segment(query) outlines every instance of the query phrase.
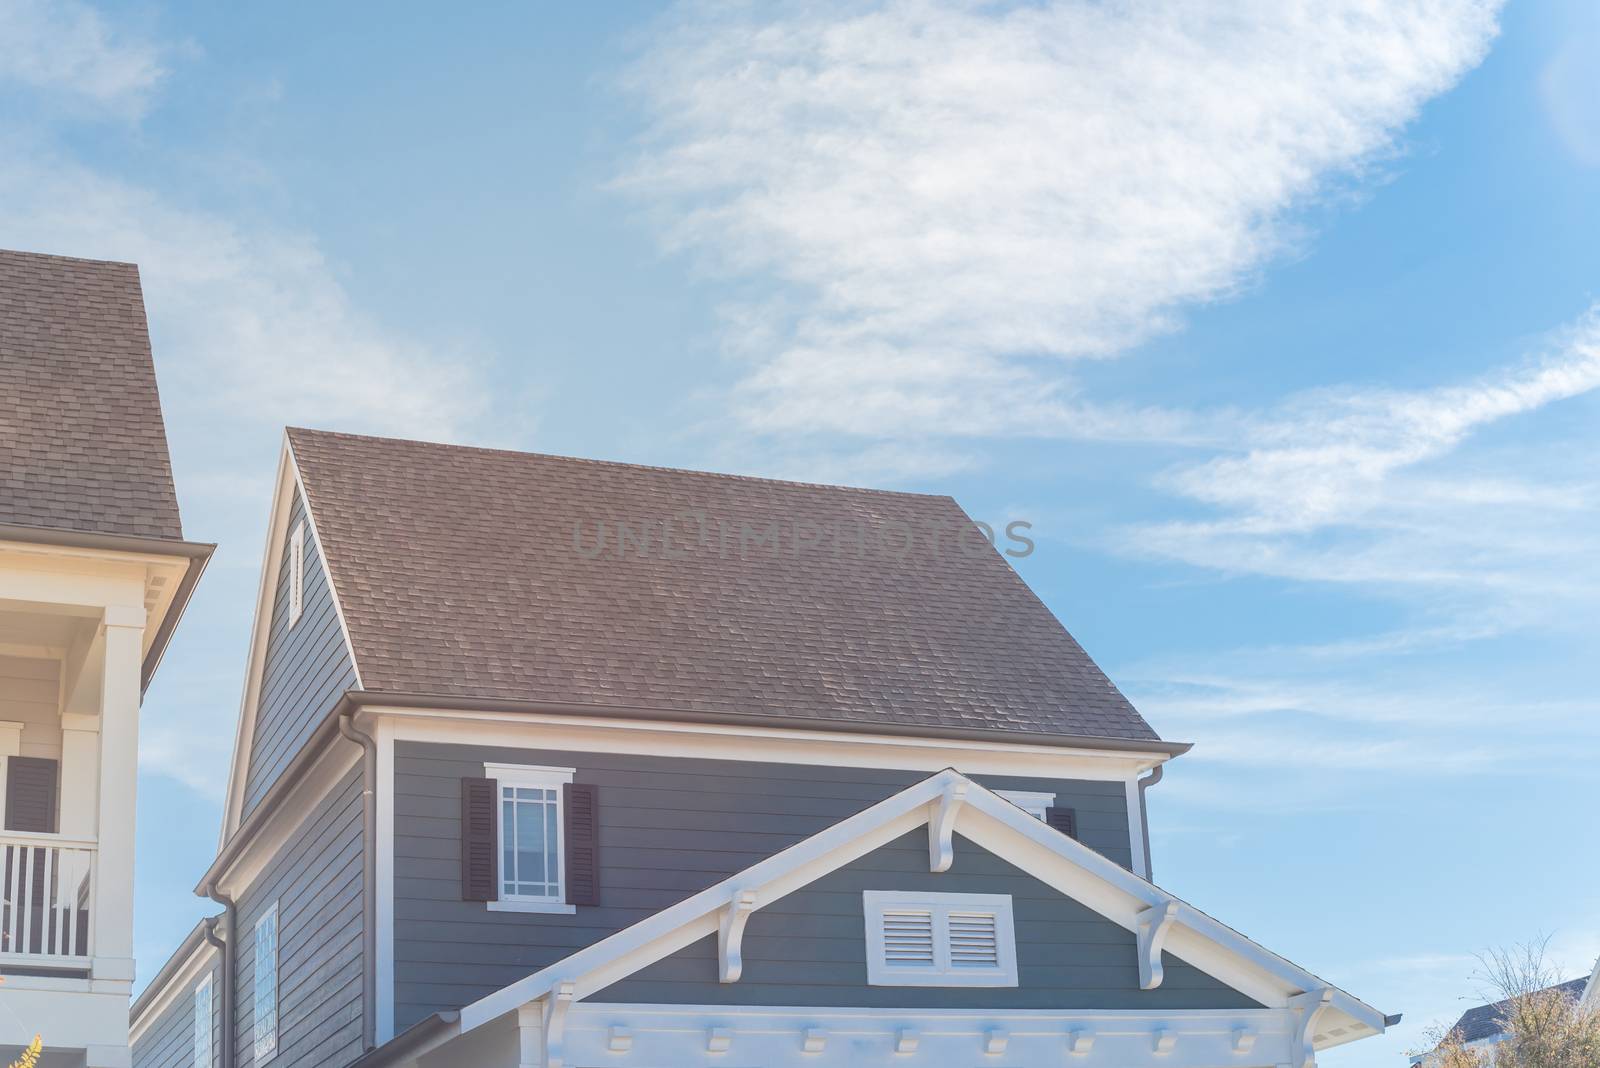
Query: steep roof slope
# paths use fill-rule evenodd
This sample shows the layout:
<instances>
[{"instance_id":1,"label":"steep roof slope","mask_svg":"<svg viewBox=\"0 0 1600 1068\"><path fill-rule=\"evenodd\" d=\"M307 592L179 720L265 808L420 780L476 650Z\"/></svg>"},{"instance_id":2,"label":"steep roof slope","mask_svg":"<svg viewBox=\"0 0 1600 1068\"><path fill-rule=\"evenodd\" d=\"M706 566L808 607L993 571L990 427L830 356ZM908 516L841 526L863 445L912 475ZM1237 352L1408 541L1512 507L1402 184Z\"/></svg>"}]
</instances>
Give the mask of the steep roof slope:
<instances>
[{"instance_id":1,"label":"steep roof slope","mask_svg":"<svg viewBox=\"0 0 1600 1068\"><path fill-rule=\"evenodd\" d=\"M1156 734L996 551L961 552L953 537L971 521L952 499L300 430L288 434L366 690L770 717L913 730L935 728L1156 741ZM705 520L677 520L664 548L662 522L693 511ZM796 545L795 527L819 543ZM756 545L777 524L777 543ZM632 537L618 546L621 523Z\"/></svg>"},{"instance_id":2,"label":"steep roof slope","mask_svg":"<svg viewBox=\"0 0 1600 1068\"><path fill-rule=\"evenodd\" d=\"M181 539L181 526L149 342L138 269L133 265L0 250L0 523L101 534Z\"/></svg>"}]
</instances>

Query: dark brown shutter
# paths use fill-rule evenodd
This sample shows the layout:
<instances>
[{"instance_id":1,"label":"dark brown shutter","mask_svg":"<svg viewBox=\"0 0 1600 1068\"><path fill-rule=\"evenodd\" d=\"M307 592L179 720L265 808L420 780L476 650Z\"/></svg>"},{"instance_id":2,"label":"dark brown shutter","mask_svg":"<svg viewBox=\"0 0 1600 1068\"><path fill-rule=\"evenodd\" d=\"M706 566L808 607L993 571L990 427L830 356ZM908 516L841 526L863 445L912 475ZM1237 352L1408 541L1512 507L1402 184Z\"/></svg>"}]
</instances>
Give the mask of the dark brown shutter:
<instances>
[{"instance_id":1,"label":"dark brown shutter","mask_svg":"<svg viewBox=\"0 0 1600 1068\"><path fill-rule=\"evenodd\" d=\"M1075 810L1067 807L1049 807L1045 813L1045 821L1048 825L1074 839L1078 838L1076 823Z\"/></svg>"},{"instance_id":2,"label":"dark brown shutter","mask_svg":"<svg viewBox=\"0 0 1600 1068\"><path fill-rule=\"evenodd\" d=\"M499 794L497 780L485 778L462 778L461 782L462 794L461 835L462 863L462 899L469 901L493 901L498 899L498 882L497 865Z\"/></svg>"},{"instance_id":3,"label":"dark brown shutter","mask_svg":"<svg viewBox=\"0 0 1600 1068\"><path fill-rule=\"evenodd\" d=\"M597 906L600 902L598 851L598 789L593 784L567 784L564 789L564 857L566 868L566 902L574 905Z\"/></svg>"},{"instance_id":4,"label":"dark brown shutter","mask_svg":"<svg viewBox=\"0 0 1600 1068\"><path fill-rule=\"evenodd\" d=\"M58 808L58 762L50 759L16 756L10 756L7 769L5 826L8 830L37 833L56 833Z\"/></svg>"}]
</instances>

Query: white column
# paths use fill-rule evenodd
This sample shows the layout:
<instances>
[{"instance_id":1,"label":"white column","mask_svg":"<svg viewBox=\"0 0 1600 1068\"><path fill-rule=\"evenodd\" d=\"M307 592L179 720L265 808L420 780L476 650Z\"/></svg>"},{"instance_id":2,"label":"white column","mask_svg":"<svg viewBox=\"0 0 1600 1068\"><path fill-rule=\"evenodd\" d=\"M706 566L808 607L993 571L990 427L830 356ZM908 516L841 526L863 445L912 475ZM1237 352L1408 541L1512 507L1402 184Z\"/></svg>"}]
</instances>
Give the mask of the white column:
<instances>
[{"instance_id":1,"label":"white column","mask_svg":"<svg viewBox=\"0 0 1600 1068\"><path fill-rule=\"evenodd\" d=\"M533 1002L519 1007L517 1015L518 1041L518 1057L517 1068L546 1068L543 1013L544 1007L543 1002Z\"/></svg>"},{"instance_id":2,"label":"white column","mask_svg":"<svg viewBox=\"0 0 1600 1068\"><path fill-rule=\"evenodd\" d=\"M99 784L96 873L91 922L94 979L130 981L135 977L132 942L136 788L142 645L146 614L142 607L110 606L104 611L104 669L101 694Z\"/></svg>"},{"instance_id":3,"label":"white column","mask_svg":"<svg viewBox=\"0 0 1600 1068\"><path fill-rule=\"evenodd\" d=\"M100 792L99 772L100 716L69 712L61 716L62 741L59 832L67 838L90 839L95 838L98 819Z\"/></svg>"}]
</instances>

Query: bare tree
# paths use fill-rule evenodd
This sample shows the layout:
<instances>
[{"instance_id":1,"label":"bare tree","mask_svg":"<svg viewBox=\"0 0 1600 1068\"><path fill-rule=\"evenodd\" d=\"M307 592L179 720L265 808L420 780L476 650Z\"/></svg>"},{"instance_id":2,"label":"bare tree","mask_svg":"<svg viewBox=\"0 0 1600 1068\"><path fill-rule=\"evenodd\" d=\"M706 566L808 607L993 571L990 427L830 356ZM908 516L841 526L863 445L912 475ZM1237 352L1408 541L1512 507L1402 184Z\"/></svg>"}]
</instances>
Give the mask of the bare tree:
<instances>
[{"instance_id":1,"label":"bare tree","mask_svg":"<svg viewBox=\"0 0 1600 1068\"><path fill-rule=\"evenodd\" d=\"M1600 1010L1582 1007L1569 989L1561 988L1558 977L1546 961L1547 938L1505 950L1496 950L1480 957L1480 978L1487 1000L1492 1001L1501 1040L1489 1046L1467 1046L1455 1028L1431 1032L1424 1068L1600 1068Z\"/></svg>"}]
</instances>

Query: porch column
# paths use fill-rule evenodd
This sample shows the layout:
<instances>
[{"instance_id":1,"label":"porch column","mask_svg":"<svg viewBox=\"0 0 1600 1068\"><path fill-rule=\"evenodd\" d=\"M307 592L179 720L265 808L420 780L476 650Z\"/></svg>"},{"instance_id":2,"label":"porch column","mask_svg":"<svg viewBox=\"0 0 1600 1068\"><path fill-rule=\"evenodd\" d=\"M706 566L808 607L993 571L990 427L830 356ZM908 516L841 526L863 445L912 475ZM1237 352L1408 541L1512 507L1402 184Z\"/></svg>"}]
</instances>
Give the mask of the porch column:
<instances>
[{"instance_id":1,"label":"porch column","mask_svg":"<svg viewBox=\"0 0 1600 1068\"><path fill-rule=\"evenodd\" d=\"M132 942L136 788L142 647L146 614L142 607L109 606L105 609L103 633L104 647L100 723L99 798L98 804L96 873L91 922L94 979L130 981L135 977Z\"/></svg>"},{"instance_id":2,"label":"porch column","mask_svg":"<svg viewBox=\"0 0 1600 1068\"><path fill-rule=\"evenodd\" d=\"M63 836L78 839L91 839L95 838L100 799L99 778L99 743L100 719L98 715L67 712L62 715L62 745L60 786L59 831Z\"/></svg>"},{"instance_id":3,"label":"porch column","mask_svg":"<svg viewBox=\"0 0 1600 1068\"><path fill-rule=\"evenodd\" d=\"M519 1007L517 1014L518 1044L518 1059L516 1068L546 1068L543 1002L533 1002Z\"/></svg>"}]
</instances>

